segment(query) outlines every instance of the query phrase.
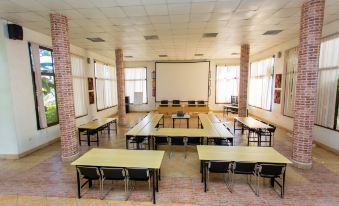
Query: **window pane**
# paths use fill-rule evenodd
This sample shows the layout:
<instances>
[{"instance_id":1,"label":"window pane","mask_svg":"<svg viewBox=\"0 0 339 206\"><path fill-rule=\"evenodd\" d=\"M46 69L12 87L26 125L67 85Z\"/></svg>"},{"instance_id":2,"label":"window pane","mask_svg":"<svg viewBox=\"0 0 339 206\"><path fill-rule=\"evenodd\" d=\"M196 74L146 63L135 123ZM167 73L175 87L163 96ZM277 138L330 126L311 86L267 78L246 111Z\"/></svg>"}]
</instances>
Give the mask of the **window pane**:
<instances>
[{"instance_id":1,"label":"window pane","mask_svg":"<svg viewBox=\"0 0 339 206\"><path fill-rule=\"evenodd\" d=\"M216 103L230 103L231 101L231 96L238 96L239 84L239 77L240 67L238 66L217 66L216 71Z\"/></svg>"},{"instance_id":2,"label":"window pane","mask_svg":"<svg viewBox=\"0 0 339 206\"><path fill-rule=\"evenodd\" d=\"M45 111L47 122L48 125L59 122L58 121L58 117L56 101L56 95L55 90L54 77L52 76L41 75L42 83L42 90L44 98L44 103Z\"/></svg>"},{"instance_id":3,"label":"window pane","mask_svg":"<svg viewBox=\"0 0 339 206\"><path fill-rule=\"evenodd\" d=\"M142 92L143 94L143 99L142 103L147 103L147 69L145 68L125 68L125 95L130 97L130 103L134 103L134 93L137 92Z\"/></svg>"},{"instance_id":4,"label":"window pane","mask_svg":"<svg viewBox=\"0 0 339 206\"><path fill-rule=\"evenodd\" d=\"M40 63L41 73L48 73L53 74L54 72L53 68L52 51L47 50L45 49L41 49L40 47L39 51L40 55Z\"/></svg>"}]
</instances>

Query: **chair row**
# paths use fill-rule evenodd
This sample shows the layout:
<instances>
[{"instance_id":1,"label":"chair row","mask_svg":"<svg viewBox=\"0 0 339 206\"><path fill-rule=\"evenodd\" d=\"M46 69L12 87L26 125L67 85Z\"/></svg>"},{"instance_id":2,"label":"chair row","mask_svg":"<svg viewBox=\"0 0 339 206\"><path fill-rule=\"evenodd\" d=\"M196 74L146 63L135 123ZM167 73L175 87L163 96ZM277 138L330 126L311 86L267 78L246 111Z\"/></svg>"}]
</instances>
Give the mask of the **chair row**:
<instances>
[{"instance_id":1,"label":"chair row","mask_svg":"<svg viewBox=\"0 0 339 206\"><path fill-rule=\"evenodd\" d=\"M125 188L125 192L129 191L130 182L143 181L148 181L149 189L151 185L151 175L153 175L152 171L146 168L119 168L101 167L79 166L77 166L77 171L80 178L80 182L78 185L82 188L88 183L90 189L92 186L92 180L98 180L99 182L100 193L101 199L104 197L103 193L103 189L104 181L107 180L116 181L114 180L124 181ZM87 180L81 185L81 179Z\"/></svg>"},{"instance_id":2,"label":"chair row","mask_svg":"<svg viewBox=\"0 0 339 206\"><path fill-rule=\"evenodd\" d=\"M274 144L272 144L276 128L277 127L272 124L266 123L265 121L259 120L257 121L259 121L270 126L272 128L266 129L251 129L247 128L249 132L248 135L248 145L252 142L254 142L258 144L258 146L268 146L270 147ZM265 145L262 144L264 143Z\"/></svg>"},{"instance_id":3,"label":"chair row","mask_svg":"<svg viewBox=\"0 0 339 206\"><path fill-rule=\"evenodd\" d=\"M188 102L188 106L195 106L197 102L197 105L205 105L205 101L201 100L196 101L194 100L189 100ZM180 100L172 100L172 106L180 106L181 102ZM169 105L169 101L167 100L161 100L160 105L164 106Z\"/></svg>"},{"instance_id":4,"label":"chair row","mask_svg":"<svg viewBox=\"0 0 339 206\"><path fill-rule=\"evenodd\" d=\"M256 195L259 196L259 192L260 186L259 182L260 178L269 178L272 187L274 190L274 182L280 187L280 195L282 199L284 196L285 177L286 165L284 164L271 164L261 163L245 162L223 161L210 161L206 163L207 165L207 182L209 182L210 177L210 173L221 173L225 174L224 179L228 188L230 192L233 192L234 182L234 178L235 174L247 175L247 182ZM256 178L255 183L255 188L253 188L251 182L252 182L251 177L253 176ZM228 178L228 183L226 180L226 175ZM279 179L280 181L276 180Z\"/></svg>"}]
</instances>

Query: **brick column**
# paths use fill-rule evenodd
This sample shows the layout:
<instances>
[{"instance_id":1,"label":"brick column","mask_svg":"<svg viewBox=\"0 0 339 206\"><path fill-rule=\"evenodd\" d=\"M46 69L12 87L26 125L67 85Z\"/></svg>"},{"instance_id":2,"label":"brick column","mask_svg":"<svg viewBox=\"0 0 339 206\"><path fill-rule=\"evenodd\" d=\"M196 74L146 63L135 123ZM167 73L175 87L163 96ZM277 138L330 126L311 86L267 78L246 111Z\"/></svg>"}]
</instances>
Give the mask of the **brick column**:
<instances>
[{"instance_id":1,"label":"brick column","mask_svg":"<svg viewBox=\"0 0 339 206\"><path fill-rule=\"evenodd\" d=\"M324 14L325 0L308 0L303 3L302 7L300 33L300 39L298 61L297 79L296 86L296 96L294 108L295 118L294 116L293 139L292 159L296 167L303 168L311 168L312 164L312 131L314 126L317 100L317 89L318 79L319 61L321 38Z\"/></svg>"},{"instance_id":2,"label":"brick column","mask_svg":"<svg viewBox=\"0 0 339 206\"><path fill-rule=\"evenodd\" d=\"M242 46L241 44L240 69L240 74L239 93L238 105L239 107L238 112L238 116L241 117L246 117L247 115L247 94L248 80L249 60L249 56L250 48L248 44L243 44Z\"/></svg>"},{"instance_id":3,"label":"brick column","mask_svg":"<svg viewBox=\"0 0 339 206\"><path fill-rule=\"evenodd\" d=\"M126 117L125 98L125 77L123 59L123 53L122 49L117 49L115 50L116 62L116 69L117 81L118 101L118 109L119 125L126 125Z\"/></svg>"},{"instance_id":4,"label":"brick column","mask_svg":"<svg viewBox=\"0 0 339 206\"><path fill-rule=\"evenodd\" d=\"M56 93L57 93L58 110L60 130L61 142L61 153L63 160L71 160L79 155L79 146L76 131L75 113L74 106L73 88L72 81L72 77L70 55L70 46L68 34L68 22L67 17L60 14L50 14L51 30L54 60L55 72Z\"/></svg>"}]
</instances>

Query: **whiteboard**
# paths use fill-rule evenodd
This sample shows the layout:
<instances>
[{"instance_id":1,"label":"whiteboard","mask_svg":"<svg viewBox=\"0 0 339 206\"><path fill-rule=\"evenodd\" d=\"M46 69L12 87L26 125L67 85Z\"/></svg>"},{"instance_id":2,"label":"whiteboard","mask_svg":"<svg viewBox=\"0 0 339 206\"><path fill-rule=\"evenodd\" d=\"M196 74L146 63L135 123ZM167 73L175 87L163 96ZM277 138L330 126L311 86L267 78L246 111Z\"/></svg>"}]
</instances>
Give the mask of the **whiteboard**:
<instances>
[{"instance_id":1,"label":"whiteboard","mask_svg":"<svg viewBox=\"0 0 339 206\"><path fill-rule=\"evenodd\" d=\"M209 62L206 61L202 62L156 62L156 101L167 100L172 101L173 99L177 99L181 101L196 100L201 100L208 101L208 84L209 66Z\"/></svg>"}]
</instances>

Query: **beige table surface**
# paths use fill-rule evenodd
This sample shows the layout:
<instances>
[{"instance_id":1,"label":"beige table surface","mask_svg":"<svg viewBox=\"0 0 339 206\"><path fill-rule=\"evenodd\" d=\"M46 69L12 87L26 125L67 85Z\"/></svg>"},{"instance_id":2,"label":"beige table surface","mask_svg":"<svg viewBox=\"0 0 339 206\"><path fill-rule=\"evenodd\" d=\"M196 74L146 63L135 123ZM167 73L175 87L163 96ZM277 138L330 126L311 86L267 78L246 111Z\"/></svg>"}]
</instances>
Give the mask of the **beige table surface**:
<instances>
[{"instance_id":1,"label":"beige table surface","mask_svg":"<svg viewBox=\"0 0 339 206\"><path fill-rule=\"evenodd\" d=\"M116 149L104 149L94 148L84 154L78 159L71 163L71 165L94 166L117 167L128 167L126 168L137 167L159 169L161 165L163 157L165 152L160 150L154 151L156 150L138 150Z\"/></svg>"},{"instance_id":2,"label":"beige table surface","mask_svg":"<svg viewBox=\"0 0 339 206\"><path fill-rule=\"evenodd\" d=\"M197 149L199 157L199 160L213 160L236 161L260 162L267 163L277 163L288 164L292 163L291 161L271 147L258 147L236 146L225 146L197 145Z\"/></svg>"},{"instance_id":3,"label":"beige table surface","mask_svg":"<svg viewBox=\"0 0 339 206\"><path fill-rule=\"evenodd\" d=\"M235 117L235 119L239 122L240 122L248 127L252 129L271 129L272 127L257 120L251 117Z\"/></svg>"},{"instance_id":4,"label":"beige table surface","mask_svg":"<svg viewBox=\"0 0 339 206\"><path fill-rule=\"evenodd\" d=\"M204 137L207 135L206 131L202 129L188 128L158 128L160 129L153 130L151 134L151 136L165 136L171 137L175 136L182 137Z\"/></svg>"},{"instance_id":5,"label":"beige table surface","mask_svg":"<svg viewBox=\"0 0 339 206\"><path fill-rule=\"evenodd\" d=\"M78 128L83 129L96 129L102 127L104 125L117 120L116 118L99 118L101 119L94 120L82 125L78 126Z\"/></svg>"},{"instance_id":6,"label":"beige table surface","mask_svg":"<svg viewBox=\"0 0 339 206\"><path fill-rule=\"evenodd\" d=\"M155 127L163 116L163 114L158 114L150 113L145 117L136 125L130 130L126 133L126 135L133 136L139 135L140 131L142 131L143 128L150 123L151 123L151 125Z\"/></svg>"}]
</instances>

